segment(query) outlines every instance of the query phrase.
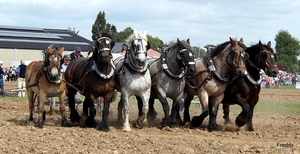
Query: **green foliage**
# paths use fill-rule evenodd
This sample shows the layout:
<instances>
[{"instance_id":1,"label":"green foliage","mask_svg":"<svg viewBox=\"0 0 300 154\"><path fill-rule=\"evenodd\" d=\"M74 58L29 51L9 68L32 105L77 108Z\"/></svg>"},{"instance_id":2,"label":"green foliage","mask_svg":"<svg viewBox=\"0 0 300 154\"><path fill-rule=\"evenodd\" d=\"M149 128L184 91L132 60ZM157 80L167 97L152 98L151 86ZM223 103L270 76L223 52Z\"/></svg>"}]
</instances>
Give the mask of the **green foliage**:
<instances>
[{"instance_id":1,"label":"green foliage","mask_svg":"<svg viewBox=\"0 0 300 154\"><path fill-rule=\"evenodd\" d=\"M151 48L159 50L160 46L163 45L163 41L161 40L157 37L155 37L155 38L150 35L147 35L147 38L149 43L151 47Z\"/></svg>"},{"instance_id":2,"label":"green foliage","mask_svg":"<svg viewBox=\"0 0 300 154\"><path fill-rule=\"evenodd\" d=\"M201 58L205 56L207 52L205 52L207 51L197 46L193 46L192 49L194 53L197 58Z\"/></svg>"},{"instance_id":3,"label":"green foliage","mask_svg":"<svg viewBox=\"0 0 300 154\"><path fill-rule=\"evenodd\" d=\"M275 37L276 45L275 47L277 56L278 56L278 61L276 62L280 65L287 66L289 72L296 72L297 70L297 57L300 53L300 43L297 38L292 37L289 33L289 32L281 29Z\"/></svg>"},{"instance_id":4,"label":"green foliage","mask_svg":"<svg viewBox=\"0 0 300 154\"><path fill-rule=\"evenodd\" d=\"M115 26L111 24L106 22L105 13L104 11L100 11L98 14L96 19L93 25L92 26L92 31L91 29L92 34L92 38L94 41L97 40L98 36L97 34L98 32L102 32L111 33L113 36L117 31L117 30Z\"/></svg>"},{"instance_id":5,"label":"green foliage","mask_svg":"<svg viewBox=\"0 0 300 154\"><path fill-rule=\"evenodd\" d=\"M117 32L114 36L114 38L116 42L125 42L126 39L133 33L133 29L130 27L125 28L123 31Z\"/></svg>"}]
</instances>

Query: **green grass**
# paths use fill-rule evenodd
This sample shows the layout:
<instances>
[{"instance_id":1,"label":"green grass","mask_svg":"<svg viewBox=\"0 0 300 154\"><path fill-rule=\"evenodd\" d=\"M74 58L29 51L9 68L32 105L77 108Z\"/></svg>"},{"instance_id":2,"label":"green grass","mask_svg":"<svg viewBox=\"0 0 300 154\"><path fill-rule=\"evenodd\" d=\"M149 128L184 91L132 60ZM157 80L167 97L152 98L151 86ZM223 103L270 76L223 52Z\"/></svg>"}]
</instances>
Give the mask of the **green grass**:
<instances>
[{"instance_id":1,"label":"green grass","mask_svg":"<svg viewBox=\"0 0 300 154\"><path fill-rule=\"evenodd\" d=\"M283 114L294 115L300 115L300 100L297 102L287 102L281 103L283 102L278 102L270 100L271 101L259 101L255 107L254 112L273 113ZM6 97L0 96L0 100L3 99L5 99L15 101L28 101L27 96L22 98L20 97ZM237 105L231 105L230 108L232 110L236 110L241 111L241 107ZM161 109L162 107L160 102L156 99L155 102L155 108ZM137 104L135 97L130 97L130 104L135 105ZM192 104L190 108L193 109L197 108L199 107L195 104ZM172 102L170 99L167 99L171 107ZM114 101L117 103L119 101L120 97L116 97L118 98ZM219 109L222 110L222 106L220 106ZM194 100L198 101L197 99ZM81 98L84 99L84 97Z\"/></svg>"},{"instance_id":2,"label":"green grass","mask_svg":"<svg viewBox=\"0 0 300 154\"><path fill-rule=\"evenodd\" d=\"M300 115L300 99L299 102L284 102L286 103L263 101L259 101L256 105L254 109L254 112L274 113L283 114L296 115ZM241 107L237 105L234 105L230 106L230 109L234 110L238 110L241 111Z\"/></svg>"}]
</instances>

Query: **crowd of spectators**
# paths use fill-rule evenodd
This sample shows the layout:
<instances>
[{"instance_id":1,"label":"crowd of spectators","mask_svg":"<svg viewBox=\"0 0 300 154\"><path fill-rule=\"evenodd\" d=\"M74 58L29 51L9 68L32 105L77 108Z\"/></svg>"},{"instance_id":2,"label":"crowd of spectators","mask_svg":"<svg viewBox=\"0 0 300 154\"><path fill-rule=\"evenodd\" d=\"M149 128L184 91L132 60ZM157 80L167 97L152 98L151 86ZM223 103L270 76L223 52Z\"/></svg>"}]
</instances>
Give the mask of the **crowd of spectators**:
<instances>
[{"instance_id":1,"label":"crowd of spectators","mask_svg":"<svg viewBox=\"0 0 300 154\"><path fill-rule=\"evenodd\" d=\"M264 75L264 83L263 83L265 88L280 88L282 86L293 86L295 87L297 82L299 81L300 83L300 73L290 73L283 71L279 71L278 75L275 77L270 77L266 75Z\"/></svg>"}]
</instances>

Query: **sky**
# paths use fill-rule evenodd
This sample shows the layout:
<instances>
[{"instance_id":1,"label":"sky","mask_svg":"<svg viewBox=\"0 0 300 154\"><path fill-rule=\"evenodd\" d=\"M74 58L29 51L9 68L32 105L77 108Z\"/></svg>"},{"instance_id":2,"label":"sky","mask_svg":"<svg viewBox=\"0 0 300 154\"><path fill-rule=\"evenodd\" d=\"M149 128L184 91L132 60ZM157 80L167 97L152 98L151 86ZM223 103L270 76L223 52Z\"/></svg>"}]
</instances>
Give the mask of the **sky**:
<instances>
[{"instance_id":1,"label":"sky","mask_svg":"<svg viewBox=\"0 0 300 154\"><path fill-rule=\"evenodd\" d=\"M286 30L294 37L299 39L300 35L300 1L294 0L253 0L249 1L235 0L214 0L210 1L200 0L0 0L0 25L41 28L61 29L74 28L79 31L78 35L90 40L92 35L91 30L97 16L100 11L104 11L107 22L116 26L118 33L128 27L141 32L145 30L150 36L160 38L164 43L168 43L177 39L184 40L190 39L191 45L203 48L204 44L219 44L229 40L229 36L239 40L242 36L246 45L256 44L260 39L264 44L271 40L273 49L277 43L273 40L280 30Z\"/></svg>"}]
</instances>

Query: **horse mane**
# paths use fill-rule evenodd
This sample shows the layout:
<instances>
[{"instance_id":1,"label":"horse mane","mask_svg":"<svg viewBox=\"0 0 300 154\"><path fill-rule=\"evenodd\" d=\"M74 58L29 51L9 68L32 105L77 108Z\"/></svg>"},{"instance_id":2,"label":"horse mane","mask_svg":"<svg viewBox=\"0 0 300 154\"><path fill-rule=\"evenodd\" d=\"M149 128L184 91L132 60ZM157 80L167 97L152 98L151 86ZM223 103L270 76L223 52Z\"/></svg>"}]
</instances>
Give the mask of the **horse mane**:
<instances>
[{"instance_id":1,"label":"horse mane","mask_svg":"<svg viewBox=\"0 0 300 154\"><path fill-rule=\"evenodd\" d=\"M211 54L210 52L210 57L213 57L219 54L225 49L228 44L230 44L230 41L226 41L226 42L220 44L215 47L214 50L212 50ZM246 45L239 41L237 41L238 45L245 49L246 47L247 49Z\"/></svg>"},{"instance_id":2,"label":"horse mane","mask_svg":"<svg viewBox=\"0 0 300 154\"><path fill-rule=\"evenodd\" d=\"M125 43L127 46L131 46L132 42L134 41L135 37L134 33L133 33L128 37L127 38L125 41ZM139 33L137 33L138 37L139 37L143 39L148 42L147 36L146 33L137 32Z\"/></svg>"},{"instance_id":3,"label":"horse mane","mask_svg":"<svg viewBox=\"0 0 300 154\"><path fill-rule=\"evenodd\" d=\"M228 44L230 44L230 41L227 41L223 43L218 45L214 48L214 51L213 49L211 53L210 51L210 57L213 57L221 53Z\"/></svg>"},{"instance_id":4,"label":"horse mane","mask_svg":"<svg viewBox=\"0 0 300 154\"><path fill-rule=\"evenodd\" d=\"M177 48L178 46L178 42L177 41L173 41L169 43L169 46L168 44L165 50L168 50L173 48ZM185 40L180 40L180 41L184 47L188 48L186 49L191 49L191 47L189 43Z\"/></svg>"}]
</instances>

